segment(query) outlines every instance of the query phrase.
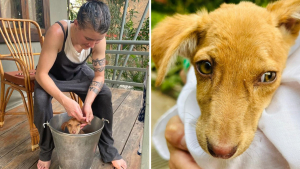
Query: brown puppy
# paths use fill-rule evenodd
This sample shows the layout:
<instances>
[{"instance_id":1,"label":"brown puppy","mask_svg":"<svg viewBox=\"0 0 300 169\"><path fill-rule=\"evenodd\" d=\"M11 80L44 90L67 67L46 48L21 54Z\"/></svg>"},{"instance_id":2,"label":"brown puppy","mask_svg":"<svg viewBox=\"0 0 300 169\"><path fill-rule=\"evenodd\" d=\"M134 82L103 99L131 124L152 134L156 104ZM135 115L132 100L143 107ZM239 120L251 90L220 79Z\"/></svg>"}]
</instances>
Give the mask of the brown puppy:
<instances>
[{"instance_id":1,"label":"brown puppy","mask_svg":"<svg viewBox=\"0 0 300 169\"><path fill-rule=\"evenodd\" d=\"M80 122L75 118L71 118L71 119L67 121L62 124L61 129L64 131L66 127L67 127L70 134L84 134L84 133L80 128L80 127L82 123Z\"/></svg>"},{"instance_id":2,"label":"brown puppy","mask_svg":"<svg viewBox=\"0 0 300 169\"><path fill-rule=\"evenodd\" d=\"M259 119L263 111L269 104L275 91L280 84L281 77L290 48L294 43L300 28L300 0L283 0L268 5L266 9L249 2L242 2L238 5L224 4L218 9L210 13L203 11L196 14L186 15L177 15L167 18L156 26L152 32L151 43L152 58L158 69L156 85L161 84L173 59L178 55L188 57L196 71L197 85L197 100L202 113L197 121L196 130L198 141L203 150L215 157L227 159L236 157L241 154L248 148L252 141L257 128Z\"/></svg>"}]
</instances>

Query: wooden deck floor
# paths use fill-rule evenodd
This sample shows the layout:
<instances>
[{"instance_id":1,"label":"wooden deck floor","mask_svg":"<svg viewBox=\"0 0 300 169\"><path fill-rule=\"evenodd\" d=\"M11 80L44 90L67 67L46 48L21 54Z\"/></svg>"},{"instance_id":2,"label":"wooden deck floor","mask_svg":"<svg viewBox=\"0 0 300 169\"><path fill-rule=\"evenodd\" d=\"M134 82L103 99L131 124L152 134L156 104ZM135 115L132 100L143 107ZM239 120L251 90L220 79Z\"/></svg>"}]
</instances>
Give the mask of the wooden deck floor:
<instances>
[{"instance_id":1,"label":"wooden deck floor","mask_svg":"<svg viewBox=\"0 0 300 169\"><path fill-rule=\"evenodd\" d=\"M143 133L143 124L137 120L138 114L141 107L142 93L141 91L137 91L121 89L112 89L112 99L114 115L113 128L113 137L115 141L114 145L127 163L129 169L139 169L141 165L141 157L137 153L140 139ZM35 169L38 159L39 150L31 152L31 144L28 121L26 115L7 115L5 118L5 124L0 130L0 169ZM96 169L100 168L107 169L113 166L109 163L103 163L100 157L99 151L97 149L93 162L92 169ZM51 169L58 169L58 162L55 149L52 156L52 162ZM53 103L53 110L56 112L64 112L63 108L59 103L54 100ZM9 111L10 112L24 112L23 105L22 105Z\"/></svg>"}]
</instances>

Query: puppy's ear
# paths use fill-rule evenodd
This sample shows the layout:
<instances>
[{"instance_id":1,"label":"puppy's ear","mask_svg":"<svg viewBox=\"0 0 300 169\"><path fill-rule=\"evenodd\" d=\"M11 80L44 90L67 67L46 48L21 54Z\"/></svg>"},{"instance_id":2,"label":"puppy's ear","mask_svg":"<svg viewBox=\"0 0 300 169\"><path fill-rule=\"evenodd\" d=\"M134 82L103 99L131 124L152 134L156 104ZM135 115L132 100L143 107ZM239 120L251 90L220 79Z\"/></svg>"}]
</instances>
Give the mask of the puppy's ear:
<instances>
[{"instance_id":1,"label":"puppy's ear","mask_svg":"<svg viewBox=\"0 0 300 169\"><path fill-rule=\"evenodd\" d=\"M151 51L152 59L158 69L158 73L156 81L156 86L160 85L173 61L177 58L178 55L188 57L186 58L191 58L196 50L196 48L199 42L204 35L204 31L203 26L204 25L203 18L208 14L207 11L202 11L196 14L186 15L180 15L178 14L172 17L167 18L163 21L158 24L153 30L151 36Z\"/></svg>"},{"instance_id":2,"label":"puppy's ear","mask_svg":"<svg viewBox=\"0 0 300 169\"><path fill-rule=\"evenodd\" d=\"M68 124L68 122L64 122L61 126L62 131L64 131Z\"/></svg>"},{"instance_id":3,"label":"puppy's ear","mask_svg":"<svg viewBox=\"0 0 300 169\"><path fill-rule=\"evenodd\" d=\"M231 8L237 6L234 4L228 4L224 3L222 4L221 4L220 8Z\"/></svg>"},{"instance_id":4,"label":"puppy's ear","mask_svg":"<svg viewBox=\"0 0 300 169\"><path fill-rule=\"evenodd\" d=\"M275 2L267 6L267 10L271 12L275 17L275 21L280 30L283 35L284 39L291 45L293 45L295 40L297 37L299 33L300 27L300 0L281 0L276 2Z\"/></svg>"}]
</instances>

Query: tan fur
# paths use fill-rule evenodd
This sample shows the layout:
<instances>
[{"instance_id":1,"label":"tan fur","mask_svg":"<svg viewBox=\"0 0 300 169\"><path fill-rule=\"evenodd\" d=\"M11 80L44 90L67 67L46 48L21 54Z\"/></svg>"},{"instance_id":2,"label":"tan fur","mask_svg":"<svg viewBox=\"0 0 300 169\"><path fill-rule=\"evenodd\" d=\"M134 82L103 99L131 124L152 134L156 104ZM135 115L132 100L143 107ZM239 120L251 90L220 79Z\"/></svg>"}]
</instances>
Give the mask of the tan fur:
<instances>
[{"instance_id":1,"label":"tan fur","mask_svg":"<svg viewBox=\"0 0 300 169\"><path fill-rule=\"evenodd\" d=\"M237 5L223 5L218 9L209 14L205 11L190 15L177 15L167 18L156 26L152 32L151 43L152 58L158 69L158 74L156 85L161 84L173 59L178 55L184 56L190 59L195 69L197 81L197 100L201 110L201 115L197 121L196 131L198 141L202 148L209 154L207 146L207 142L217 147L233 147L237 146L237 151L231 158L238 156L248 148L252 141L257 128L258 122L262 112L269 104L275 91L280 84L281 76L287 57L290 48L294 43L300 28L300 0L282 0L269 5L266 9L257 6L249 2L242 2ZM203 60L207 60L211 62L213 66L213 73L209 76L205 76L199 73L196 68L196 63ZM269 71L273 71L277 72L276 79L270 83L257 82L263 74Z\"/></svg>"},{"instance_id":2,"label":"tan fur","mask_svg":"<svg viewBox=\"0 0 300 169\"><path fill-rule=\"evenodd\" d=\"M84 133L80 128L80 127L82 123L80 122L75 118L71 118L71 119L67 121L62 124L61 129L64 131L66 127L67 127L70 134L84 134Z\"/></svg>"}]
</instances>

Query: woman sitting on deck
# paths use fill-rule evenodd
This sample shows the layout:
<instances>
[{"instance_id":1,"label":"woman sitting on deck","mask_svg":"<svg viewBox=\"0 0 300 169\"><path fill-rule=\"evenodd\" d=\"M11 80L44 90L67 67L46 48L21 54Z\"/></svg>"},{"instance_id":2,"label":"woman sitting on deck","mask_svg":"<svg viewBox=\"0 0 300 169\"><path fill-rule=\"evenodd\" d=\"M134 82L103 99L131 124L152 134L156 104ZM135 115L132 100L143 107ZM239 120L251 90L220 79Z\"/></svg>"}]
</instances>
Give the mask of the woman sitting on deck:
<instances>
[{"instance_id":1,"label":"woman sitting on deck","mask_svg":"<svg viewBox=\"0 0 300 169\"><path fill-rule=\"evenodd\" d=\"M57 22L49 28L45 38L36 72L36 78L34 94L34 123L39 131L40 139L39 145L40 147L40 152L38 164L38 169L48 169L50 166L52 152L54 148L53 139L49 128L43 128L43 123L49 121L53 116L51 101L53 97L62 105L63 105L69 116L74 117L80 121L90 122L93 118L93 114L98 117L107 119L110 123L106 123L101 135L98 146L103 162L112 162L113 166L119 169L127 169L126 163L113 145L114 141L112 137L112 124L113 116L111 98L111 91L104 83L105 56L106 42L105 36L110 24L110 13L106 4L97 0L90 0L81 6L76 19L73 21L65 20ZM62 92L74 92L85 102L81 109L78 103L64 95ZM94 71L86 65L86 60L92 54L92 59Z\"/></svg>"}]
</instances>

